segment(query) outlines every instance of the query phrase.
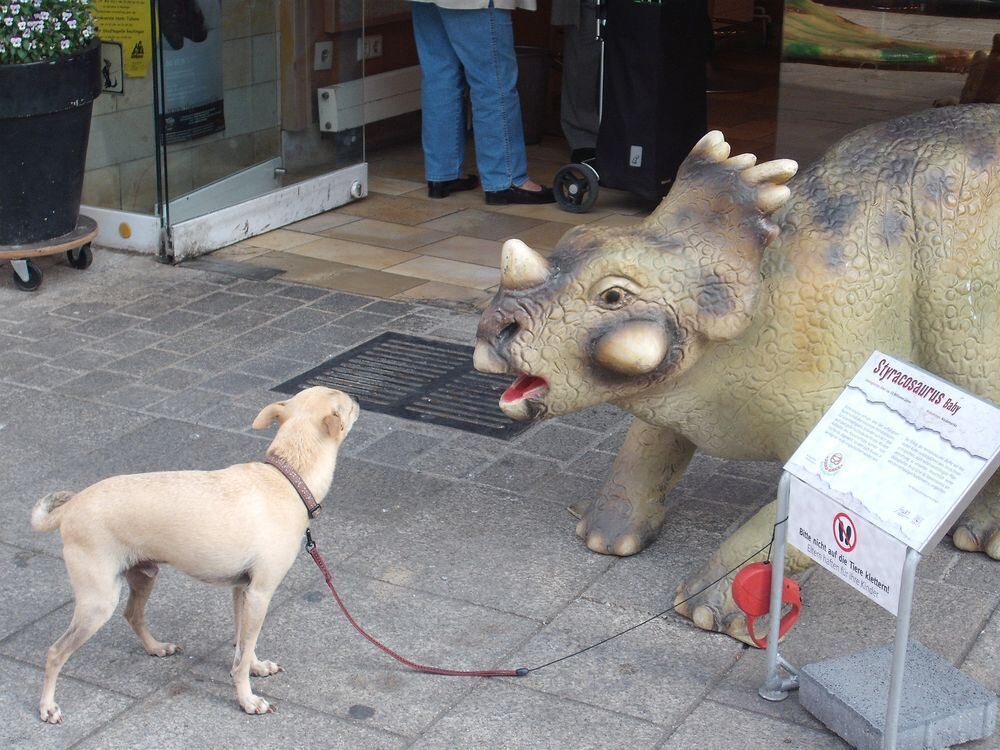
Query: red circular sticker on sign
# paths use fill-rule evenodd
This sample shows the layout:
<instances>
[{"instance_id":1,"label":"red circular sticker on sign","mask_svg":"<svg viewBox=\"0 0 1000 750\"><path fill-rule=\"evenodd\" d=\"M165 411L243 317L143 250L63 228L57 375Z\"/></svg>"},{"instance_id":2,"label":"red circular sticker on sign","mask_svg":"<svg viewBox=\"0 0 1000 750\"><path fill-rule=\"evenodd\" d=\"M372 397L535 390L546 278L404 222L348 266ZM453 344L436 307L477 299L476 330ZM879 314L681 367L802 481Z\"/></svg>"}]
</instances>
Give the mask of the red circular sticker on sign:
<instances>
[{"instance_id":1,"label":"red circular sticker on sign","mask_svg":"<svg viewBox=\"0 0 1000 750\"><path fill-rule=\"evenodd\" d=\"M836 515L833 522L833 531L837 545L845 552L850 552L856 547L857 541L857 534L854 522L846 513L841 512Z\"/></svg>"}]
</instances>

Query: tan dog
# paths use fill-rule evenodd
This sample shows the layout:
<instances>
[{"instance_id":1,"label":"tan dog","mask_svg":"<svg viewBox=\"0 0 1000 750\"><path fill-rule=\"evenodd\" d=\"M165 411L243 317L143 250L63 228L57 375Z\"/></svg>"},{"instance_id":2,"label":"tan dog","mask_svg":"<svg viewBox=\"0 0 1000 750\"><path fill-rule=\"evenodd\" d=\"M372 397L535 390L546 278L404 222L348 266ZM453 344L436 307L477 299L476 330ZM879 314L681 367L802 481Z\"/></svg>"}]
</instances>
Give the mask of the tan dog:
<instances>
[{"instance_id":1,"label":"tan dog","mask_svg":"<svg viewBox=\"0 0 1000 750\"><path fill-rule=\"evenodd\" d=\"M305 505L287 478L270 464L258 462L234 465L218 471L178 471L118 476L105 479L78 493L55 492L39 500L30 519L36 531L62 530L65 562L75 594L75 609L69 629L48 650L39 717L47 723L61 723L64 717L54 699L56 679L67 659L105 624L116 608L123 574L131 592L123 614L151 656L170 656L179 650L176 645L155 640L144 622L144 611L160 564L169 564L203 582L232 587L237 645L231 672L240 706L250 715L273 711L267 701L253 694L248 676L267 676L283 670L276 664L256 658L255 646L271 597L293 563L309 521ZM300 475L320 503L331 485L339 448L358 417L359 405L343 392L315 386L261 410L252 426L262 430L278 420L280 427L266 454L283 458Z\"/></svg>"}]
</instances>

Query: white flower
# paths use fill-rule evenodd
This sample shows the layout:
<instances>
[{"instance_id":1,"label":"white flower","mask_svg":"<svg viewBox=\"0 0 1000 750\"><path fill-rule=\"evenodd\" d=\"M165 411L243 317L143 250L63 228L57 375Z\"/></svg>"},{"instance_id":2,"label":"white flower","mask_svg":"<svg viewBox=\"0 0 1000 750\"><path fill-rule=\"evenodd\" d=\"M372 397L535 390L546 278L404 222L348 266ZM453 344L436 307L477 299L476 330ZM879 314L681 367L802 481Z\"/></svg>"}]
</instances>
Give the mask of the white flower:
<instances>
[{"instance_id":1,"label":"white flower","mask_svg":"<svg viewBox=\"0 0 1000 750\"><path fill-rule=\"evenodd\" d=\"M17 15L20 11L20 5L15 3L10 6L11 13Z\"/></svg>"},{"instance_id":2,"label":"white flower","mask_svg":"<svg viewBox=\"0 0 1000 750\"><path fill-rule=\"evenodd\" d=\"M13 18L9 16L3 19L4 24L7 26L12 26L13 24Z\"/></svg>"},{"instance_id":3,"label":"white flower","mask_svg":"<svg viewBox=\"0 0 1000 750\"><path fill-rule=\"evenodd\" d=\"M66 22L69 29L76 29L77 25L76 19L72 19Z\"/></svg>"},{"instance_id":4,"label":"white flower","mask_svg":"<svg viewBox=\"0 0 1000 750\"><path fill-rule=\"evenodd\" d=\"M48 20L50 16L50 12L42 10L44 11L39 12L38 17L43 21Z\"/></svg>"},{"instance_id":5,"label":"white flower","mask_svg":"<svg viewBox=\"0 0 1000 750\"><path fill-rule=\"evenodd\" d=\"M27 22L22 20L18 22L17 26L19 30L24 31L27 27Z\"/></svg>"},{"instance_id":6,"label":"white flower","mask_svg":"<svg viewBox=\"0 0 1000 750\"><path fill-rule=\"evenodd\" d=\"M61 15L62 19L62 20L66 21L72 18L72 13L68 11L63 11Z\"/></svg>"},{"instance_id":7,"label":"white flower","mask_svg":"<svg viewBox=\"0 0 1000 750\"><path fill-rule=\"evenodd\" d=\"M70 45L70 44L69 40L65 40L65 39L60 42L60 49L65 50L69 49Z\"/></svg>"},{"instance_id":8,"label":"white flower","mask_svg":"<svg viewBox=\"0 0 1000 750\"><path fill-rule=\"evenodd\" d=\"M11 38L11 43L14 48L20 48L21 46L21 38L16 36L12 37Z\"/></svg>"}]
</instances>

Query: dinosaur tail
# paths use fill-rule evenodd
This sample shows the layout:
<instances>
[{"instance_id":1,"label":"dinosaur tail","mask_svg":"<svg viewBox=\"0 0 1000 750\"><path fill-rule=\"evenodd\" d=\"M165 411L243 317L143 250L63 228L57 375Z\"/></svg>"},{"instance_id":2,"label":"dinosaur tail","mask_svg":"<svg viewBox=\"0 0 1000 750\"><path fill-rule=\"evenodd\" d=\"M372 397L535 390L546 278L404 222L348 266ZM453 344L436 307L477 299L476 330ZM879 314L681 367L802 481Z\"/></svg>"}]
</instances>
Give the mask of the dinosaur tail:
<instances>
[{"instance_id":1,"label":"dinosaur tail","mask_svg":"<svg viewBox=\"0 0 1000 750\"><path fill-rule=\"evenodd\" d=\"M76 493L65 491L57 491L49 494L40 499L36 504L31 515L31 524L34 530L41 532L49 532L59 527L61 523L62 512L66 503L76 496Z\"/></svg>"}]
</instances>

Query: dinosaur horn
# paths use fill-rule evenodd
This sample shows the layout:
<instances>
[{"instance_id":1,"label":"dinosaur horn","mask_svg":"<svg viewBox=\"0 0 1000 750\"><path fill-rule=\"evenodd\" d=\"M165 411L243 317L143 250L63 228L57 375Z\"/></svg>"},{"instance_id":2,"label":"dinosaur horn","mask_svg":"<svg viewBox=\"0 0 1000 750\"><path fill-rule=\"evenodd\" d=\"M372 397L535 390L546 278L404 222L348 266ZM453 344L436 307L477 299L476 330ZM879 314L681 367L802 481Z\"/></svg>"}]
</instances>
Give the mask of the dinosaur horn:
<instances>
[{"instance_id":1,"label":"dinosaur horn","mask_svg":"<svg viewBox=\"0 0 1000 750\"><path fill-rule=\"evenodd\" d=\"M550 271L549 265L546 259L520 240L510 239L504 243L502 250L500 287L511 290L524 289L540 285L548 279Z\"/></svg>"}]
</instances>

